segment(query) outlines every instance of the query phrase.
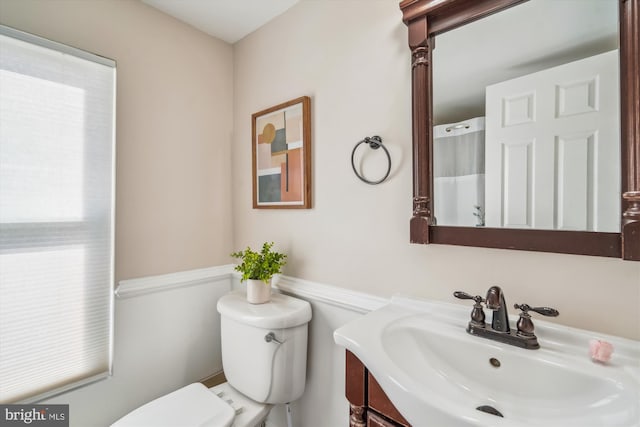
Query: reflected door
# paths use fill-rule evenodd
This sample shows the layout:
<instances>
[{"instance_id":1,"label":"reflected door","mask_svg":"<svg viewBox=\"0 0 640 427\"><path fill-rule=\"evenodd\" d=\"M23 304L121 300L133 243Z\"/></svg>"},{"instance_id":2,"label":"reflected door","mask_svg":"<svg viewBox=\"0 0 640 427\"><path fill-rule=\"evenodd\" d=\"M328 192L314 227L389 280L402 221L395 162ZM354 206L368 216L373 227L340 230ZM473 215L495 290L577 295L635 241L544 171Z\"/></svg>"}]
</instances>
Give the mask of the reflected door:
<instances>
[{"instance_id":1,"label":"reflected door","mask_svg":"<svg viewBox=\"0 0 640 427\"><path fill-rule=\"evenodd\" d=\"M486 87L486 226L491 227L579 230L610 232L619 232L619 204L620 184L618 51L615 50Z\"/></svg>"}]
</instances>

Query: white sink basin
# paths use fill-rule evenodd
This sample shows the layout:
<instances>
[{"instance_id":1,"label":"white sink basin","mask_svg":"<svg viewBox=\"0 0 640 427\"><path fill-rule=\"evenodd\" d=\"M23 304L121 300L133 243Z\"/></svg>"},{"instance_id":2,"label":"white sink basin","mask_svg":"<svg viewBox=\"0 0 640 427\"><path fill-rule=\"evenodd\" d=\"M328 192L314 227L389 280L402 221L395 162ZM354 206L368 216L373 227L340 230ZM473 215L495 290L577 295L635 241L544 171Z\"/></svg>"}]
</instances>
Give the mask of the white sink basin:
<instances>
[{"instance_id":1,"label":"white sink basin","mask_svg":"<svg viewBox=\"0 0 640 427\"><path fill-rule=\"evenodd\" d=\"M468 334L465 330L472 308L453 304L438 303L395 296L390 304L336 330L334 336L336 343L345 347L362 360L403 415L414 426L574 426L587 427L640 426L640 342L557 325L535 319L536 331L541 348L537 350L527 350ZM616 347L611 362L604 364L592 362L588 355L589 340L595 338L611 342ZM478 407L492 407L504 417L480 411Z\"/></svg>"}]
</instances>

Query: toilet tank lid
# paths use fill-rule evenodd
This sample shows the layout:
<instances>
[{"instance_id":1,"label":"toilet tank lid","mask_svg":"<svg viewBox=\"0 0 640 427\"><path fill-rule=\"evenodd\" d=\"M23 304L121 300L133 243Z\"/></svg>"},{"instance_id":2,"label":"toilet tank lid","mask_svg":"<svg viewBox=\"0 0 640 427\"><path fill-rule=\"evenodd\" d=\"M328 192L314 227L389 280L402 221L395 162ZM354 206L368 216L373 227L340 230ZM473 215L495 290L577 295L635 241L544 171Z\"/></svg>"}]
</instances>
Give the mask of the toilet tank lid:
<instances>
[{"instance_id":1,"label":"toilet tank lid","mask_svg":"<svg viewBox=\"0 0 640 427\"><path fill-rule=\"evenodd\" d=\"M271 301L263 304L251 304L247 302L246 293L241 291L236 291L225 295L218 300L217 309L220 314L241 323L266 329L279 329L293 327L308 323L312 316L311 307L308 302L300 299L277 293L271 294Z\"/></svg>"}]
</instances>

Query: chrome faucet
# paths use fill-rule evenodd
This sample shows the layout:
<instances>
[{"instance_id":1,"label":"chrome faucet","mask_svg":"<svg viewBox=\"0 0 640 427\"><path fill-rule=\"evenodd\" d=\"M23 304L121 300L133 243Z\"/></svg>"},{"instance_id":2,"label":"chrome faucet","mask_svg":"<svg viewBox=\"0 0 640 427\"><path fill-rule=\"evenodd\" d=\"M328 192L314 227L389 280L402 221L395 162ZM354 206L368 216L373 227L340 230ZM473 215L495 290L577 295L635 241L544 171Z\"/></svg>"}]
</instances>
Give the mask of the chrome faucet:
<instances>
[{"instance_id":1,"label":"chrome faucet","mask_svg":"<svg viewBox=\"0 0 640 427\"><path fill-rule=\"evenodd\" d=\"M558 316L559 312L553 308L545 307L532 307L527 304L515 304L514 308L521 310L520 317L517 323L517 332L510 329L507 306L503 292L499 286L493 286L487 292L486 299L479 296L473 296L465 292L458 291L454 292L454 296L460 299L470 299L474 301L474 306L471 314L471 318L466 329L469 334L475 335L528 349L536 349L540 347L534 331L534 326L529 311L533 311L546 316ZM493 310L491 326L484 322L485 316L482 307L483 301L487 308Z\"/></svg>"}]
</instances>

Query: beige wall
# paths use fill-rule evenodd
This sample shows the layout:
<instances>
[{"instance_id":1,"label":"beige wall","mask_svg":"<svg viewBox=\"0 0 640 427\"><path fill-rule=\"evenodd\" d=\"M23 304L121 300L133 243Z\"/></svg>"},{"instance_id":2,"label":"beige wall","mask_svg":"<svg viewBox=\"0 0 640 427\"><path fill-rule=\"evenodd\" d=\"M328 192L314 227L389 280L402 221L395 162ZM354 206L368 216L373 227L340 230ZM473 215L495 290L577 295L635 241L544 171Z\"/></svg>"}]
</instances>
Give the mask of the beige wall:
<instances>
[{"instance_id":1,"label":"beige wall","mask_svg":"<svg viewBox=\"0 0 640 427\"><path fill-rule=\"evenodd\" d=\"M178 271L227 263L231 240L230 151L233 93L232 47L135 0L0 0L0 23L114 59L117 63L117 103L116 280Z\"/></svg>"},{"instance_id":2,"label":"beige wall","mask_svg":"<svg viewBox=\"0 0 640 427\"><path fill-rule=\"evenodd\" d=\"M435 245L412 245L408 243L412 180L411 175L410 67L406 28L402 23L397 0L344 0L340 1L304 1L234 46L235 88L233 171L234 244L237 248L271 239L289 255L288 275L386 296L402 293L455 302L451 294L456 289L482 295L489 286L496 284L503 286L508 302L553 306L561 312L558 323L640 339L640 264L605 258ZM304 211L284 210L254 210L251 206L251 113L302 95L312 96L313 138L313 209ZM349 164L352 147L366 135L380 134L391 151L394 166L387 182L377 186L366 185L355 177Z\"/></svg>"},{"instance_id":3,"label":"beige wall","mask_svg":"<svg viewBox=\"0 0 640 427\"><path fill-rule=\"evenodd\" d=\"M150 275L227 263L230 250L272 239L291 256L286 274L386 296L399 292L450 301L453 289L482 294L492 283L502 285L509 301L554 306L561 311L560 323L640 339L640 264L613 259L435 245L409 245L408 220L411 214L411 173L410 68L405 29L395 0L304 1L231 48L135 0L0 0L1 23L113 58L118 62L116 279ZM313 210L255 210L251 208L250 114L301 95L312 96L313 138ZM371 187L354 178L348 158L355 143L367 135L380 134L391 151L394 165L388 182Z\"/></svg>"}]
</instances>

